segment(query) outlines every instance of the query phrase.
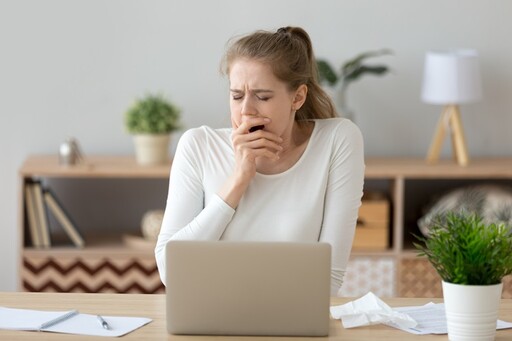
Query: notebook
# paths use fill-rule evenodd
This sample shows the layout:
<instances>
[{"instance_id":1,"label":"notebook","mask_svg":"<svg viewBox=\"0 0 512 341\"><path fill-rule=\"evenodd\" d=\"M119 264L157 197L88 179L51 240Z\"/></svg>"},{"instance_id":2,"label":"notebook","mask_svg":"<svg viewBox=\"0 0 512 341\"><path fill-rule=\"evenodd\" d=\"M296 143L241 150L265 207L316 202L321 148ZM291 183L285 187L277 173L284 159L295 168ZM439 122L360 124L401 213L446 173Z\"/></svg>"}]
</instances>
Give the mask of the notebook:
<instances>
[{"instance_id":1,"label":"notebook","mask_svg":"<svg viewBox=\"0 0 512 341\"><path fill-rule=\"evenodd\" d=\"M330 271L331 249L329 244L319 243L197 241L170 241L166 246L166 321L168 333L174 334L286 336L327 336L329 329Z\"/></svg>"},{"instance_id":2,"label":"notebook","mask_svg":"<svg viewBox=\"0 0 512 341\"><path fill-rule=\"evenodd\" d=\"M110 326L106 330L98 320L97 315L80 313L76 310L62 311L51 311L9 308L0 306L0 329L36 331L82 335L119 337L129 333L153 321L149 318L141 317L111 316L101 316ZM43 335L41 338L47 339Z\"/></svg>"}]
</instances>

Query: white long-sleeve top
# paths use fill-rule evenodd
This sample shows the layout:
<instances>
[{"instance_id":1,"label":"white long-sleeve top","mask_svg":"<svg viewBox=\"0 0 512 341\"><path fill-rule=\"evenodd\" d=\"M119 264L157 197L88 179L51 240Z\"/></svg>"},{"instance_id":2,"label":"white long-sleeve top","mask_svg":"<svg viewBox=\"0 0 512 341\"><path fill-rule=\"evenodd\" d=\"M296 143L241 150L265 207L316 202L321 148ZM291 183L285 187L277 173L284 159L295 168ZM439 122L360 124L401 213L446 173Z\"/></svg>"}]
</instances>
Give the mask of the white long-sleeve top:
<instances>
[{"instance_id":1,"label":"white long-sleeve top","mask_svg":"<svg viewBox=\"0 0 512 341\"><path fill-rule=\"evenodd\" d=\"M214 129L204 126L189 130L180 138L170 174L169 191L162 225L155 250L155 254L161 279L165 285L165 244L170 240L202 240L328 242L332 248L331 295L338 295L350 254L362 193L364 178L364 157L362 136L357 126L345 118L316 119L312 134L303 155L290 169L278 174L268 175L257 173L250 184L236 209L231 208L216 194L233 171L235 159L231 139L232 128Z\"/></svg>"}]
</instances>

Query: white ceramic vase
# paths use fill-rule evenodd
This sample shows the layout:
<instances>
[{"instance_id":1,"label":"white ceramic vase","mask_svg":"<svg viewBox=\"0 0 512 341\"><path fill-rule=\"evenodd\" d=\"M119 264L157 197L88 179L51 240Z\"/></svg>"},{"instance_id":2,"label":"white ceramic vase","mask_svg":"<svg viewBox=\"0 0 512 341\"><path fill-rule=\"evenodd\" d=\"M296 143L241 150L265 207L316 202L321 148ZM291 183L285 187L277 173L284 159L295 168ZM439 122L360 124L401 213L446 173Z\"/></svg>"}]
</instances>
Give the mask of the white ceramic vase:
<instances>
[{"instance_id":1,"label":"white ceramic vase","mask_svg":"<svg viewBox=\"0 0 512 341\"><path fill-rule=\"evenodd\" d=\"M495 339L497 320L502 291L502 283L494 285L463 285L448 283L443 281L442 284L448 331L448 338L452 341L490 341Z\"/></svg>"},{"instance_id":2,"label":"white ceramic vase","mask_svg":"<svg viewBox=\"0 0 512 341\"><path fill-rule=\"evenodd\" d=\"M169 159L169 152L170 134L158 134L154 135L150 134L138 134L133 136L137 163L143 165L157 165L166 163Z\"/></svg>"}]
</instances>

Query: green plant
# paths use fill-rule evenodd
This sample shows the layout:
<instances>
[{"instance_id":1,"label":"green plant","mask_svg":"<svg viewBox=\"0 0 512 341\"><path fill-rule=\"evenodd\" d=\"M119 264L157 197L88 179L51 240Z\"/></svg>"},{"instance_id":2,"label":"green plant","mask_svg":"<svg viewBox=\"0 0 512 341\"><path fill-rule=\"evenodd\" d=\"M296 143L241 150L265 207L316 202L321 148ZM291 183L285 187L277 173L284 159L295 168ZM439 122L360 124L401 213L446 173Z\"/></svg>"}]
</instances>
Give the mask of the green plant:
<instances>
[{"instance_id":1,"label":"green plant","mask_svg":"<svg viewBox=\"0 0 512 341\"><path fill-rule=\"evenodd\" d=\"M415 236L421 243L413 243L419 251L418 256L426 256L440 276L446 282L467 285L486 285L499 284L504 276L512 273L512 235L510 229L504 223L497 224L493 223L486 225L477 214L456 213L450 212L444 216L439 216L433 221L428 238Z\"/></svg>"},{"instance_id":2,"label":"green plant","mask_svg":"<svg viewBox=\"0 0 512 341\"><path fill-rule=\"evenodd\" d=\"M136 101L125 113L125 122L127 130L133 134L166 134L171 132L180 128L180 110L173 104L160 95L146 95L146 96Z\"/></svg>"},{"instance_id":3,"label":"green plant","mask_svg":"<svg viewBox=\"0 0 512 341\"><path fill-rule=\"evenodd\" d=\"M356 80L365 74L384 75L390 70L386 65L377 65L371 66L363 64L364 60L371 57L375 57L388 54L392 54L392 51L388 49L381 49L383 50L371 51L362 53L344 63L341 68L339 75L337 73L327 60L323 59L316 59L320 83L326 83L331 86L333 86L340 82L346 87L350 83Z\"/></svg>"}]
</instances>

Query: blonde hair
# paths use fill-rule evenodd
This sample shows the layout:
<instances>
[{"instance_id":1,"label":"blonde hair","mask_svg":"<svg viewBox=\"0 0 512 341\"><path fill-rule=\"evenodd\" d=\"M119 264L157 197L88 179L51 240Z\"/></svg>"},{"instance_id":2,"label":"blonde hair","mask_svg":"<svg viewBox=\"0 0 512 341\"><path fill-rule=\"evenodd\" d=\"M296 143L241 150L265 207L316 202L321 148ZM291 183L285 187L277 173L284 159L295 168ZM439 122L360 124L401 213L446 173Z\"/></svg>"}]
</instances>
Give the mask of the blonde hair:
<instances>
[{"instance_id":1,"label":"blonde hair","mask_svg":"<svg viewBox=\"0 0 512 341\"><path fill-rule=\"evenodd\" d=\"M261 30L240 38L230 43L221 64L221 72L225 75L229 75L231 65L238 59L243 58L254 60L270 65L275 76L280 80L286 83L291 91L296 90L302 84L306 85L308 89L306 100L302 107L296 113L295 120L299 122L304 120L315 119L324 119L338 116L331 99L321 87L318 80L318 72L311 41L306 31L299 27L282 27L275 32L261 31Z\"/></svg>"}]
</instances>

